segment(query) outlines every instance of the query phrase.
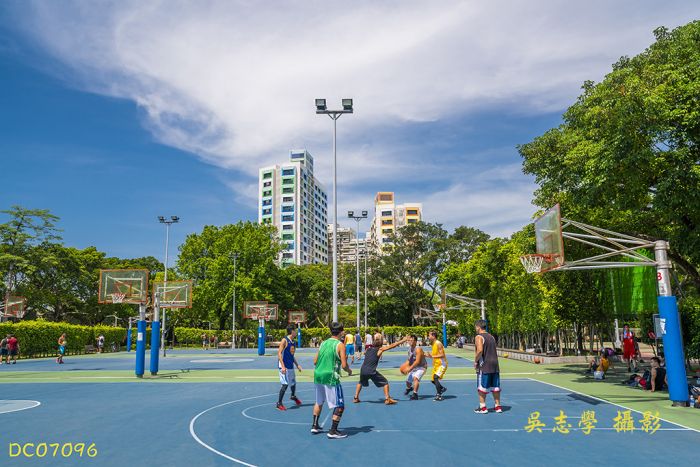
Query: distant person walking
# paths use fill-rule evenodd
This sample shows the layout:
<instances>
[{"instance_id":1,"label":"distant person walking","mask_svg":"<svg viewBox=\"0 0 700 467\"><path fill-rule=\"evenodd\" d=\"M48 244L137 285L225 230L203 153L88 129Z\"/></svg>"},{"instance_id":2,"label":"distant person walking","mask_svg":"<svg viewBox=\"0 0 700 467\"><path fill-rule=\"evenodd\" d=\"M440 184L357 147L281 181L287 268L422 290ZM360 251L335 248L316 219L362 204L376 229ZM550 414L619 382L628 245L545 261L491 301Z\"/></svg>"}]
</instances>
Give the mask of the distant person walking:
<instances>
[{"instance_id":1,"label":"distant person walking","mask_svg":"<svg viewBox=\"0 0 700 467\"><path fill-rule=\"evenodd\" d=\"M358 361L362 359L363 346L362 337L359 328L358 329L355 335L355 350L358 356Z\"/></svg>"},{"instance_id":2,"label":"distant person walking","mask_svg":"<svg viewBox=\"0 0 700 467\"><path fill-rule=\"evenodd\" d=\"M202 334L201 338L202 340L202 350L206 350L208 345L209 341L206 334Z\"/></svg>"},{"instance_id":3,"label":"distant person walking","mask_svg":"<svg viewBox=\"0 0 700 467\"><path fill-rule=\"evenodd\" d=\"M105 338L104 337L102 334L100 334L97 340L98 353L102 353L104 349Z\"/></svg>"},{"instance_id":4,"label":"distant person walking","mask_svg":"<svg viewBox=\"0 0 700 467\"><path fill-rule=\"evenodd\" d=\"M486 331L487 323L485 320L477 320L475 324L475 329L477 333L475 340L475 352L474 365L477 372L477 386L479 401L479 407L473 411L479 414L487 414L488 410L486 406L486 397L489 392L492 392L495 403L495 413L501 413L502 409L500 403L500 392L501 394L499 367L495 338Z\"/></svg>"},{"instance_id":5,"label":"distant person walking","mask_svg":"<svg viewBox=\"0 0 700 467\"><path fill-rule=\"evenodd\" d=\"M63 358L65 354L67 343L66 334L64 333L59 337L58 342L58 356L56 360L57 363L62 364L64 363Z\"/></svg>"},{"instance_id":6,"label":"distant person walking","mask_svg":"<svg viewBox=\"0 0 700 467\"><path fill-rule=\"evenodd\" d=\"M7 334L5 338L3 338L0 342L0 364L4 364L6 360L9 365L8 341L10 337L10 334Z\"/></svg>"},{"instance_id":7,"label":"distant person walking","mask_svg":"<svg viewBox=\"0 0 700 467\"><path fill-rule=\"evenodd\" d=\"M11 357L12 360L12 364L15 364L16 362L20 347L17 339L14 334L11 334L9 338L7 343L9 355L7 361L8 365Z\"/></svg>"},{"instance_id":8,"label":"distant person walking","mask_svg":"<svg viewBox=\"0 0 700 467\"><path fill-rule=\"evenodd\" d=\"M635 336L634 332L630 330L629 325L625 324L623 328L623 333L622 338L623 344L623 360L627 362L628 368L628 372L632 372L632 366L634 366L634 371L636 372L638 368L637 365L637 361L635 343Z\"/></svg>"}]
</instances>

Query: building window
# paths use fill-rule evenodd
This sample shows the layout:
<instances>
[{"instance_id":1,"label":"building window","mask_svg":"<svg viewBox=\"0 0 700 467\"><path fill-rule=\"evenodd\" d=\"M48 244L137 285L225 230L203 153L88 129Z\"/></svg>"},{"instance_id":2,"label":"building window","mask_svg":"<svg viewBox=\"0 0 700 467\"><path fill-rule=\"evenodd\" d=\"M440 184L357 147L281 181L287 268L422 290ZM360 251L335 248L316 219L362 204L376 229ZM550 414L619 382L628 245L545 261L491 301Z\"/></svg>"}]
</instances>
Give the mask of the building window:
<instances>
[{"instance_id":1,"label":"building window","mask_svg":"<svg viewBox=\"0 0 700 467\"><path fill-rule=\"evenodd\" d=\"M282 172L282 176L294 175L294 168L290 168L288 169L283 169Z\"/></svg>"},{"instance_id":2,"label":"building window","mask_svg":"<svg viewBox=\"0 0 700 467\"><path fill-rule=\"evenodd\" d=\"M272 178L272 172L267 172L263 174L263 179L268 179Z\"/></svg>"},{"instance_id":3,"label":"building window","mask_svg":"<svg viewBox=\"0 0 700 467\"><path fill-rule=\"evenodd\" d=\"M294 221L294 216L292 215L284 215L283 214L282 219L283 222L288 221Z\"/></svg>"},{"instance_id":4,"label":"building window","mask_svg":"<svg viewBox=\"0 0 700 467\"><path fill-rule=\"evenodd\" d=\"M382 233L384 234L388 234L393 233L393 229L388 229L389 228L385 229L382 229Z\"/></svg>"},{"instance_id":5,"label":"building window","mask_svg":"<svg viewBox=\"0 0 700 467\"><path fill-rule=\"evenodd\" d=\"M282 226L283 228L283 230L292 230L293 228L294 227L290 224L286 224Z\"/></svg>"},{"instance_id":6,"label":"building window","mask_svg":"<svg viewBox=\"0 0 700 467\"><path fill-rule=\"evenodd\" d=\"M265 187L270 187L272 183L271 181L266 181L268 182L264 182L263 185Z\"/></svg>"},{"instance_id":7,"label":"building window","mask_svg":"<svg viewBox=\"0 0 700 467\"><path fill-rule=\"evenodd\" d=\"M385 219L387 220L382 220L382 225L392 225L393 221L392 219Z\"/></svg>"},{"instance_id":8,"label":"building window","mask_svg":"<svg viewBox=\"0 0 700 467\"><path fill-rule=\"evenodd\" d=\"M291 253L283 253L282 257L285 259L291 259L293 258L293 254Z\"/></svg>"},{"instance_id":9,"label":"building window","mask_svg":"<svg viewBox=\"0 0 700 467\"><path fill-rule=\"evenodd\" d=\"M382 243L390 243L391 241L391 239L387 238L383 238L382 241Z\"/></svg>"},{"instance_id":10,"label":"building window","mask_svg":"<svg viewBox=\"0 0 700 467\"><path fill-rule=\"evenodd\" d=\"M288 206L282 206L281 210L283 211L281 212L294 212L294 206L292 205Z\"/></svg>"},{"instance_id":11,"label":"building window","mask_svg":"<svg viewBox=\"0 0 700 467\"><path fill-rule=\"evenodd\" d=\"M272 193L271 190L267 190L263 192L263 197L267 197L271 196Z\"/></svg>"},{"instance_id":12,"label":"building window","mask_svg":"<svg viewBox=\"0 0 700 467\"><path fill-rule=\"evenodd\" d=\"M291 159L299 159L304 157L304 153L292 153L291 155Z\"/></svg>"},{"instance_id":13,"label":"building window","mask_svg":"<svg viewBox=\"0 0 700 467\"><path fill-rule=\"evenodd\" d=\"M293 197L284 197L283 200L283 202L293 202Z\"/></svg>"},{"instance_id":14,"label":"building window","mask_svg":"<svg viewBox=\"0 0 700 467\"><path fill-rule=\"evenodd\" d=\"M285 194L289 194L294 193L294 189L290 187L286 187L282 189L282 193Z\"/></svg>"},{"instance_id":15,"label":"building window","mask_svg":"<svg viewBox=\"0 0 700 467\"><path fill-rule=\"evenodd\" d=\"M270 206L272 203L273 202L269 199L265 200L263 200L262 203L263 206Z\"/></svg>"},{"instance_id":16,"label":"building window","mask_svg":"<svg viewBox=\"0 0 700 467\"><path fill-rule=\"evenodd\" d=\"M282 236L282 240L292 240L294 239L294 235L292 234L283 234Z\"/></svg>"},{"instance_id":17,"label":"building window","mask_svg":"<svg viewBox=\"0 0 700 467\"><path fill-rule=\"evenodd\" d=\"M381 216L392 216L392 211L382 211L381 214Z\"/></svg>"},{"instance_id":18,"label":"building window","mask_svg":"<svg viewBox=\"0 0 700 467\"><path fill-rule=\"evenodd\" d=\"M407 215L418 215L418 210L414 209L408 209L407 211Z\"/></svg>"},{"instance_id":19,"label":"building window","mask_svg":"<svg viewBox=\"0 0 700 467\"><path fill-rule=\"evenodd\" d=\"M294 184L294 179L292 178L287 178L282 180L282 184L285 185Z\"/></svg>"},{"instance_id":20,"label":"building window","mask_svg":"<svg viewBox=\"0 0 700 467\"><path fill-rule=\"evenodd\" d=\"M417 223L417 219L409 219L406 221L410 224L412 224Z\"/></svg>"}]
</instances>

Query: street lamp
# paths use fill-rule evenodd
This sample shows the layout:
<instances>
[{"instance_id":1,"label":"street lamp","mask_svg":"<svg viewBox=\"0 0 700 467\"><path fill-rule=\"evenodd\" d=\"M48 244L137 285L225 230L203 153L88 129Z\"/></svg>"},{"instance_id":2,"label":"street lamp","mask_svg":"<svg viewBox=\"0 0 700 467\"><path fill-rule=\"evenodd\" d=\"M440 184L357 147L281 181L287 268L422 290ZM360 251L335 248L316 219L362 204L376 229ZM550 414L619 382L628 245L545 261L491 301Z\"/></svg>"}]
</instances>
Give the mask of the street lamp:
<instances>
[{"instance_id":1,"label":"street lamp","mask_svg":"<svg viewBox=\"0 0 700 467\"><path fill-rule=\"evenodd\" d=\"M235 326L236 304L236 275L237 265L236 260L237 262L238 253L234 252L231 256L233 260L234 268L233 290L232 311L232 332L231 349L234 350L235 348Z\"/></svg>"},{"instance_id":2,"label":"street lamp","mask_svg":"<svg viewBox=\"0 0 700 467\"><path fill-rule=\"evenodd\" d=\"M333 121L333 225L332 229L333 239L333 259L332 263L333 299L333 321L337 323L338 319L337 265L337 184L337 172L336 168L337 158L336 136L337 132L337 121L342 114L348 114L353 113L353 99L342 99L343 110L328 110L326 104L326 99L315 99L316 113L328 115Z\"/></svg>"},{"instance_id":3,"label":"street lamp","mask_svg":"<svg viewBox=\"0 0 700 467\"><path fill-rule=\"evenodd\" d=\"M159 222L166 225L165 261L164 264L165 269L164 274L164 291L167 288L168 264L169 229L172 224L179 222L179 216L170 216L169 221L163 216L158 216ZM164 308L163 313L163 322L161 338L161 345L164 358L166 355L165 337L166 333L166 312ZM158 316L154 315L154 321L158 321Z\"/></svg>"},{"instance_id":4,"label":"street lamp","mask_svg":"<svg viewBox=\"0 0 700 467\"><path fill-rule=\"evenodd\" d=\"M362 220L368 218L368 211L361 211L361 214L356 215L354 211L348 211L348 218L354 219L357 223L356 236L356 322L358 331L360 327L360 285L359 258L359 225ZM366 283L365 286L366 289Z\"/></svg>"}]
</instances>

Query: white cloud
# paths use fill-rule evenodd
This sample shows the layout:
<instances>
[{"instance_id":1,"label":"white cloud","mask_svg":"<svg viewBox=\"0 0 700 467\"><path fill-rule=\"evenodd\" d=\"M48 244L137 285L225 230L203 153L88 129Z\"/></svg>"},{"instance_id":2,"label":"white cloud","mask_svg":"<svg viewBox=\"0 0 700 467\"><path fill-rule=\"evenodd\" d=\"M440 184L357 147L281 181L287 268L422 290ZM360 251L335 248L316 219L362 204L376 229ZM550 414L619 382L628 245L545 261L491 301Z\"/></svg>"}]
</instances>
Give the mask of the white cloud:
<instances>
[{"instance_id":1,"label":"white cloud","mask_svg":"<svg viewBox=\"0 0 700 467\"><path fill-rule=\"evenodd\" d=\"M525 177L499 188L483 183L478 191L456 180L470 172L469 168L440 167L441 161L419 158L415 148L382 140L382 130L399 128L407 122L440 122L496 106L529 115L561 110L578 95L580 84L587 79L600 80L619 55L640 53L653 39L651 31L659 25L675 26L693 19L693 3L644 1L518 2L329 1L254 2L241 1L169 1L73 2L34 2L32 12L20 11L17 16L26 31L77 74L84 89L135 101L145 111L145 123L159 141L194 153L209 163L256 177L258 167L283 161L289 148L305 147L316 156L318 174L330 189L330 120L313 112L313 98L327 97L332 108L343 97L354 97L357 113L339 120L339 151L342 155L344 197L371 199L372 193L359 193L358 182L393 180L410 169L419 174L416 184L446 173L447 189L439 193L415 193L426 199L426 213L437 221L461 209L467 219L483 219L482 224L500 235L519 226L506 220L529 218L532 183ZM230 183L240 199L251 199L252 179ZM498 201L500 217L494 217L485 200Z\"/></svg>"}]
</instances>

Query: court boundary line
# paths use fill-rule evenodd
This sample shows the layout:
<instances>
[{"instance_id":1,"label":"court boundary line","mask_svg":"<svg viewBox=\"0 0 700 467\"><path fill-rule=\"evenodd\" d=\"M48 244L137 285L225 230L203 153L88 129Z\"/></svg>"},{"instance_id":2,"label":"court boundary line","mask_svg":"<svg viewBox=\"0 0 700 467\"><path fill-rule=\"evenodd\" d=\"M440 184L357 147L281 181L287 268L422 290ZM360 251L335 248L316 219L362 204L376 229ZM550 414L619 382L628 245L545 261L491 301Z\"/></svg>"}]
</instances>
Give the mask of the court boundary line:
<instances>
[{"instance_id":1,"label":"court boundary line","mask_svg":"<svg viewBox=\"0 0 700 467\"><path fill-rule=\"evenodd\" d=\"M644 412L624 406L620 404L584 393L551 383L530 378L528 379L555 387L581 395L592 399L628 410L640 414L644 415ZM658 419L670 424L684 428L684 429L700 433L700 430L686 426L680 423L674 422L658 416Z\"/></svg>"},{"instance_id":2,"label":"court boundary line","mask_svg":"<svg viewBox=\"0 0 700 467\"><path fill-rule=\"evenodd\" d=\"M0 403L5 402L18 402L22 401L35 403L35 405L29 406L11 410L1 410L0 408L0 414L11 413L35 408L41 405L41 402L34 400L27 400L15 399L17 400L9 399L2 399L4 400L0 400Z\"/></svg>"}]
</instances>

